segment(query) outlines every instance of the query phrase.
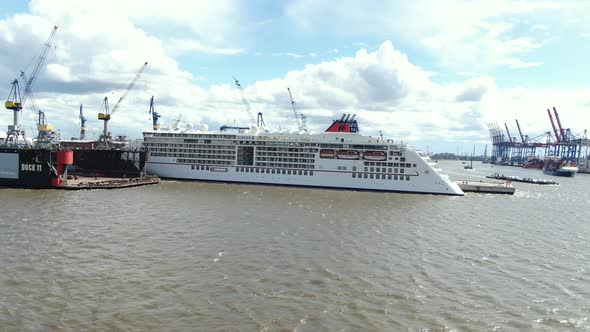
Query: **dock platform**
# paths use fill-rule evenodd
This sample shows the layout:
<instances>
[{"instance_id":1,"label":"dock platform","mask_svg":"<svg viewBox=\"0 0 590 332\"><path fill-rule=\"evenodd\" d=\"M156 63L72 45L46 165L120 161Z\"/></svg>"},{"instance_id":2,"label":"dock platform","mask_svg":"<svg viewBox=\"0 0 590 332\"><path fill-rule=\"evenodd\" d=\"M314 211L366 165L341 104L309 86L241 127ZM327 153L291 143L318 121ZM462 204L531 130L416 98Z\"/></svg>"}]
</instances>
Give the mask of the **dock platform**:
<instances>
[{"instance_id":1,"label":"dock platform","mask_svg":"<svg viewBox=\"0 0 590 332\"><path fill-rule=\"evenodd\" d=\"M515 188L510 185L506 185L505 183L499 183L468 181L456 181L457 185L465 192L489 193L498 194L502 194L513 195L515 192Z\"/></svg>"},{"instance_id":2,"label":"dock platform","mask_svg":"<svg viewBox=\"0 0 590 332\"><path fill-rule=\"evenodd\" d=\"M158 177L149 176L133 178L121 178L99 177L90 177L76 176L75 178L69 179L61 186L55 189L72 190L104 189L115 189L135 187L145 185L156 184L160 182L160 178Z\"/></svg>"}]
</instances>

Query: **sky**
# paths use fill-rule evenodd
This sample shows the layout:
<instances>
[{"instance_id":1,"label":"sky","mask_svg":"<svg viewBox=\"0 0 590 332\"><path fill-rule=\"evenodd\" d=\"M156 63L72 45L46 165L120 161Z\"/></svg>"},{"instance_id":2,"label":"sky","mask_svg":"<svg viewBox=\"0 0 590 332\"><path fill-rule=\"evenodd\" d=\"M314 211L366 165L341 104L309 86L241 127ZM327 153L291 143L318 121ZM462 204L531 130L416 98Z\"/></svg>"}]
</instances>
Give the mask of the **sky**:
<instances>
[{"instance_id":1,"label":"sky","mask_svg":"<svg viewBox=\"0 0 590 332\"><path fill-rule=\"evenodd\" d=\"M556 107L563 125L577 135L590 128L590 20L590 2L561 0L429 0L397 1L251 0L186 1L112 0L88 1L62 0L0 1L0 78L0 95L8 96L12 81L22 70L30 74L54 25L59 26L51 50L33 88L35 102L64 139L79 135L79 108L81 103L88 121L90 139L99 137L103 124L96 116L106 95L112 108L143 63L149 63L140 79L108 123L113 134L138 138L151 127L149 101L152 95L163 127L180 118L182 126L215 129L224 124L247 126L251 123L247 108L232 78L239 78L252 112L263 112L267 128L274 130L293 130L297 127L286 88L291 89L297 110L306 116L310 132L321 132L344 113L356 113L361 133L374 136L382 135L433 152L471 153L474 145L479 154L489 142L488 124L508 125L512 136L519 136L514 119L518 119L524 135L541 138L551 127L546 109ZM28 136L35 136L35 113L25 104L22 121ZM0 129L12 123L11 111L0 109Z\"/></svg>"}]
</instances>

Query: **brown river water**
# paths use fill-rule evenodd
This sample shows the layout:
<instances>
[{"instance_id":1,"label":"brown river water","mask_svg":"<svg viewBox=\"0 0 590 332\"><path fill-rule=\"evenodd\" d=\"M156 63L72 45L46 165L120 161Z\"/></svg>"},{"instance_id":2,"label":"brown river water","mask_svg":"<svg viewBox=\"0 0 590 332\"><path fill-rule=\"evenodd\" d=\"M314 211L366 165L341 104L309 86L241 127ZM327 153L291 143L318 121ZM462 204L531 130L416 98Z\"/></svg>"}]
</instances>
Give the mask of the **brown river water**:
<instances>
[{"instance_id":1,"label":"brown river water","mask_svg":"<svg viewBox=\"0 0 590 332\"><path fill-rule=\"evenodd\" d=\"M0 189L0 331L424 331L503 331L526 330L555 331L590 331L590 175L580 174L573 178L546 177L539 171L474 163L474 170L463 170L459 161L439 161L440 167L455 180L483 180L485 175L495 173L553 179L561 183L558 187L515 183L516 195L467 194L463 197L364 192L210 183L165 181L158 185L118 190L61 191Z\"/></svg>"}]
</instances>

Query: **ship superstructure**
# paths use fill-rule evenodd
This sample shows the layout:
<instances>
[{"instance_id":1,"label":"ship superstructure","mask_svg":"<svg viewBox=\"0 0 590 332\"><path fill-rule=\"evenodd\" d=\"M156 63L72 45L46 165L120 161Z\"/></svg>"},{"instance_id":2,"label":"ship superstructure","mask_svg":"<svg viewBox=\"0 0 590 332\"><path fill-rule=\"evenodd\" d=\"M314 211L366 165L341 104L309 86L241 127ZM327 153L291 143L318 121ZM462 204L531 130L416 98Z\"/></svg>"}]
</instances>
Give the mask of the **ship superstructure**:
<instances>
[{"instance_id":1,"label":"ship superstructure","mask_svg":"<svg viewBox=\"0 0 590 332\"><path fill-rule=\"evenodd\" d=\"M144 146L148 152L146 172L165 178L178 179L282 185L418 193L430 194L463 195L462 190L446 176L434 168L427 155L420 153L404 144L396 144L391 140L376 138L359 134L356 120L348 114L330 126L326 132L317 134L268 132L254 127L236 132L222 131L212 132L169 130L156 130L144 132Z\"/></svg>"}]
</instances>

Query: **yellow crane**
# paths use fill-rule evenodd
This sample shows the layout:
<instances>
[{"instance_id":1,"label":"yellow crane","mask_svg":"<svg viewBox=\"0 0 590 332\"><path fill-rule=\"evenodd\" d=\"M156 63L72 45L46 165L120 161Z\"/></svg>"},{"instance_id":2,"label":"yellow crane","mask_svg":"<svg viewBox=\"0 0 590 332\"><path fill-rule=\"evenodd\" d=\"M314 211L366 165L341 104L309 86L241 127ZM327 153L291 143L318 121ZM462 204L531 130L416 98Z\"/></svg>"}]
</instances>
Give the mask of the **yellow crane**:
<instances>
[{"instance_id":1,"label":"yellow crane","mask_svg":"<svg viewBox=\"0 0 590 332\"><path fill-rule=\"evenodd\" d=\"M113 108L109 111L108 99L109 98L105 97L101 109L98 114L98 119L104 122L103 134L101 135L100 142L107 146L108 146L111 139L110 134L108 131L108 122L113 114L117 111L121 103L126 97L137 81L140 77L145 68L149 64L146 61L138 71L134 77L127 86L123 93Z\"/></svg>"}]
</instances>

